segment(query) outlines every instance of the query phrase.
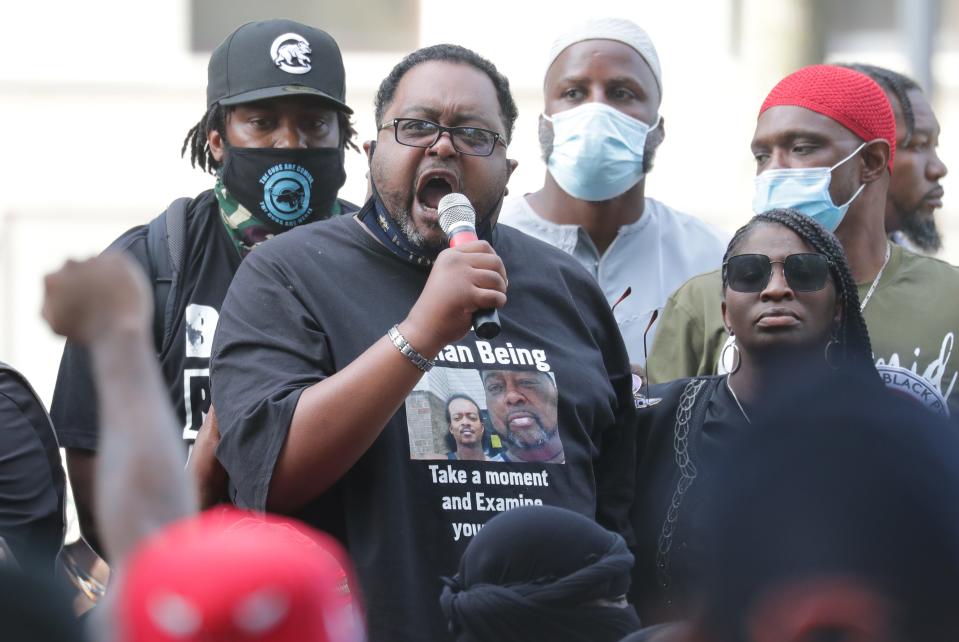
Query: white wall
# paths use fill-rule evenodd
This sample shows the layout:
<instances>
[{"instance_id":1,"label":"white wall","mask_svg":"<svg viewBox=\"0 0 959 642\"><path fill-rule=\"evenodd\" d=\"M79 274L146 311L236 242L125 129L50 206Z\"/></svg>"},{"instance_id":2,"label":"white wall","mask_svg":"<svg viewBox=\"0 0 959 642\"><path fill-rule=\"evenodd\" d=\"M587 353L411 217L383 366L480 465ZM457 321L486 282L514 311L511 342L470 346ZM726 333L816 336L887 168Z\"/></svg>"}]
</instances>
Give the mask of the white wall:
<instances>
[{"instance_id":1,"label":"white wall","mask_svg":"<svg viewBox=\"0 0 959 642\"><path fill-rule=\"evenodd\" d=\"M61 345L39 318L43 274L56 268L68 257L86 257L99 251L124 229L150 219L176 197L194 194L210 186L213 180L178 156L183 137L205 110L206 56L189 53L186 0L145 3L115 0L59 1L6 5L0 27L0 115L5 149L0 161L0 358L23 370L48 402L51 397ZM488 0L482 3L445 0L421 0L421 45L455 41L491 59L510 79L521 112L510 156L521 161L509 187L514 194L538 189L543 175L536 136L543 68L550 41L567 26L588 16L617 15L635 20L651 33L662 60L667 137L648 182L646 193L732 231L749 216L752 164L748 146L760 101L776 79L791 69L794 32L791 13L802 9L802 0L742 0L745 18L738 58L731 47L730 0L594 0L583 2ZM354 107L361 140L373 138L372 98L379 81L402 56L345 52L349 104ZM944 82L936 106L943 128L942 147L944 159L959 171L959 89ZM348 181L340 195L359 203L365 194L365 159L357 153L347 159ZM948 229L946 256L959 262L959 232L950 177L945 180ZM936 69L945 79L948 67L937 62Z\"/></svg>"}]
</instances>

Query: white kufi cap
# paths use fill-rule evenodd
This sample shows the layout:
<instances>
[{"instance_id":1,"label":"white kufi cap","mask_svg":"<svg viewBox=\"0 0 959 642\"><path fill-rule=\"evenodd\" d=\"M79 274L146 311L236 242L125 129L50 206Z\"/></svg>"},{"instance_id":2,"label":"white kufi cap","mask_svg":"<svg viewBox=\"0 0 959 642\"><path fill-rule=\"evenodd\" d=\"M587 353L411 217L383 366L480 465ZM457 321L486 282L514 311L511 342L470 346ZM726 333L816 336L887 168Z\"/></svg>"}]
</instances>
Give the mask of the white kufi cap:
<instances>
[{"instance_id":1,"label":"white kufi cap","mask_svg":"<svg viewBox=\"0 0 959 642\"><path fill-rule=\"evenodd\" d=\"M617 41L635 49L645 61L652 72L662 95L661 69L658 55L651 39L645 31L632 21L620 18L607 18L591 19L575 27L558 38L552 44L546 69L548 70L563 51L571 45L584 41L601 39Z\"/></svg>"}]
</instances>

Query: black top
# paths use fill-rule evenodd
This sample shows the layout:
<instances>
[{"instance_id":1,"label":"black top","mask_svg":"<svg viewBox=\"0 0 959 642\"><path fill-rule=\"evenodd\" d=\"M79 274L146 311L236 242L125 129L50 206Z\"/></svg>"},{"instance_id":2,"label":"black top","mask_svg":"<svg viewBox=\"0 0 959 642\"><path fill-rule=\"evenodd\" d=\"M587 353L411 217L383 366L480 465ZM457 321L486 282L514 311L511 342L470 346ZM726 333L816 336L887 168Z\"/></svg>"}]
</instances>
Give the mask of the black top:
<instances>
[{"instance_id":1,"label":"black top","mask_svg":"<svg viewBox=\"0 0 959 642\"><path fill-rule=\"evenodd\" d=\"M187 207L183 267L176 292L175 311L170 343L159 356L163 377L182 429L181 434L188 445L192 443L210 406L209 357L221 305L241 259L221 218L217 200L212 190L206 190L196 197ZM62 447L96 450L99 432L95 388L87 349L67 341L61 362L50 412ZM126 250L150 275L151 269L147 240L148 224L130 229L111 244L108 250ZM356 207L340 200L343 211L354 211Z\"/></svg>"},{"instance_id":2,"label":"black top","mask_svg":"<svg viewBox=\"0 0 959 642\"><path fill-rule=\"evenodd\" d=\"M500 312L502 333L488 343L471 334L443 350L433 371L425 375L364 456L332 488L297 512L297 517L342 539L357 567L372 640L444 640L449 635L438 605L442 575L453 575L466 544L488 518L511 507L540 503L568 508L627 535L635 441L631 435L634 419L627 354L607 303L590 275L566 254L508 227L499 227L492 243L509 273L509 301ZM222 438L217 455L230 474L232 496L240 506L264 509L274 467L302 390L347 366L406 316L424 286L430 270L397 258L366 233L354 218L342 217L298 228L270 242L243 262L224 304L213 353L213 392ZM445 403L450 394L467 391L485 411L491 406L478 369L517 370L527 385L539 387L528 413L547 425L552 412L565 453L565 464L453 461L447 460Z\"/></svg>"},{"instance_id":3,"label":"black top","mask_svg":"<svg viewBox=\"0 0 959 642\"><path fill-rule=\"evenodd\" d=\"M708 494L710 462L721 456L723 444L746 427L742 413L727 388L725 375L682 379L650 387L650 399L662 399L658 404L638 410L638 435L642 436L636 476L636 500L631 510L631 521L636 537L635 558L630 598L644 626L689 618L692 599L703 572L705 542L697 537L701 522L700 505Z\"/></svg>"},{"instance_id":4,"label":"black top","mask_svg":"<svg viewBox=\"0 0 959 642\"><path fill-rule=\"evenodd\" d=\"M52 575L55 559L64 540L64 507L65 480L56 439L46 411L22 375L0 361L0 532L21 566L38 564Z\"/></svg>"}]
</instances>

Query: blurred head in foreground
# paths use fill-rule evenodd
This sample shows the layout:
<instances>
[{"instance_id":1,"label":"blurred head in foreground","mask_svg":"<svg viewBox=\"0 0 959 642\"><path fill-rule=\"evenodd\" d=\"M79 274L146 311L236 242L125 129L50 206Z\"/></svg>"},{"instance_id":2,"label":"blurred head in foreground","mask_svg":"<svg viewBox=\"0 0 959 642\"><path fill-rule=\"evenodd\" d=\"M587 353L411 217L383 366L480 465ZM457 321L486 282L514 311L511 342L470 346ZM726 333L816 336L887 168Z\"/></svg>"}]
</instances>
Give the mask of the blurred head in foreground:
<instances>
[{"instance_id":1,"label":"blurred head in foreground","mask_svg":"<svg viewBox=\"0 0 959 642\"><path fill-rule=\"evenodd\" d=\"M472 540L461 558L458 574L449 579L441 597L441 606L458 641L496 640L500 642L537 640L598 642L619 640L639 627L639 619L625 598L634 559L621 536L606 530L586 517L562 508L542 506L527 506L510 510L491 519Z\"/></svg>"},{"instance_id":2,"label":"blurred head in foreground","mask_svg":"<svg viewBox=\"0 0 959 642\"><path fill-rule=\"evenodd\" d=\"M280 642L307 640L321 642L360 642L365 639L357 595L351 593L354 584L345 553L333 539L291 520L249 514L241 511L217 509L174 524L150 540L131 556L118 592L119 641L125 642L241 641Z\"/></svg>"},{"instance_id":3,"label":"blurred head in foreground","mask_svg":"<svg viewBox=\"0 0 959 642\"><path fill-rule=\"evenodd\" d=\"M959 439L944 423L910 401L884 393L871 382L803 378L798 372L795 387L768 398L762 420L731 448L712 479L707 520L713 548L695 638L717 642L754 641L956 640L959 636L959 510Z\"/></svg>"},{"instance_id":4,"label":"blurred head in foreground","mask_svg":"<svg viewBox=\"0 0 959 642\"><path fill-rule=\"evenodd\" d=\"M33 570L26 572L5 563L0 565L0 638L5 642L81 642L85 640L79 623L70 609L70 596L61 584L55 582L46 574Z\"/></svg>"}]
</instances>

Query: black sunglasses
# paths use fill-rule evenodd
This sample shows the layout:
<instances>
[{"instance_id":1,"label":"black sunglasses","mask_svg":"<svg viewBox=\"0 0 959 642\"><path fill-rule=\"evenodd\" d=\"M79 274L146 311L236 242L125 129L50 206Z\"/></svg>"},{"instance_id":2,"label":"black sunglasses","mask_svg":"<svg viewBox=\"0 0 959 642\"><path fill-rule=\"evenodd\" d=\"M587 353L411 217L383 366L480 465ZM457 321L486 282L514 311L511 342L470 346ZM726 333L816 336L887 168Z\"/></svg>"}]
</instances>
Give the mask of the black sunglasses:
<instances>
[{"instance_id":1,"label":"black sunglasses","mask_svg":"<svg viewBox=\"0 0 959 642\"><path fill-rule=\"evenodd\" d=\"M743 254L731 257L723 264L728 286L734 291L746 293L760 292L766 288L771 276L773 264L782 264L785 278L790 288L796 291L807 292L822 290L828 281L831 263L827 257L818 253L798 253L787 256L783 261L771 261L768 256L761 254Z\"/></svg>"}]
</instances>

